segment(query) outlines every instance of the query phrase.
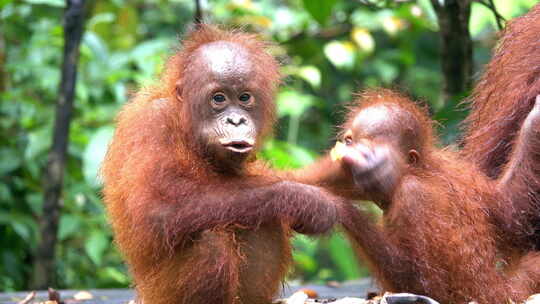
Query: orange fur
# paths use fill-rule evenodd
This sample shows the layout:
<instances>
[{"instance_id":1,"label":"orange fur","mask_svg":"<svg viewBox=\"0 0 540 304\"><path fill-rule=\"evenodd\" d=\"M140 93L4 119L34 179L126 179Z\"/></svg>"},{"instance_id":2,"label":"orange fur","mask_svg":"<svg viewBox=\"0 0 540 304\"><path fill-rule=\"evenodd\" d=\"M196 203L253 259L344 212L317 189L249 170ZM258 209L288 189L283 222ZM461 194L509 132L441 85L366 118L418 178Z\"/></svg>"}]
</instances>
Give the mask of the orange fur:
<instances>
[{"instance_id":1,"label":"orange fur","mask_svg":"<svg viewBox=\"0 0 540 304\"><path fill-rule=\"evenodd\" d=\"M381 125L386 131L365 135L377 145L382 144L395 134L404 134L399 130L408 130L419 138L410 138L420 155L417 163L407 163L402 171L397 170L394 174L402 174L395 190L390 195L390 203L381 204L384 212L382 227L372 223L368 215L351 205L342 214L343 225L353 241L362 260L367 262L370 268L385 290L396 292L410 292L427 295L443 303L465 303L473 300L479 303L506 303L508 299L523 301L530 295L539 291L540 275L539 258L533 253L517 253L509 247L509 240L498 226L497 217L492 214L493 204L506 199L505 195L498 191L496 182L486 177L473 163L460 159L458 154L449 148L440 149L433 145L437 141L433 136L433 124L426 112L404 96L387 90L370 90L360 96L358 103L352 109L345 128L353 128L352 121L359 113L371 107L382 105L391 107L393 112ZM400 147L395 149L392 155L399 158L404 151ZM375 118L374 124L381 122ZM365 179L367 175L356 177Z\"/></svg>"},{"instance_id":2,"label":"orange fur","mask_svg":"<svg viewBox=\"0 0 540 304\"><path fill-rule=\"evenodd\" d=\"M467 134L465 138L464 154L470 158L491 177L496 177L502 172L504 165L507 161L512 150L512 145L520 127L526 116L533 107L535 97L540 93L540 48L538 41L540 34L540 4L537 4L530 12L509 22L504 30L490 62L486 67L483 75L475 88L470 100L471 106L471 113L467 119Z\"/></svg>"},{"instance_id":3,"label":"orange fur","mask_svg":"<svg viewBox=\"0 0 540 304\"><path fill-rule=\"evenodd\" d=\"M470 99L471 112L466 121L463 155L476 164L491 178L499 178L503 180L500 190L510 197L512 203L503 207L500 215L509 231L522 230L521 226L529 226L525 236L519 236L523 249L540 248L540 196L540 161L538 149L540 145L538 139L520 135L520 129L534 105L535 99L540 92L540 43L540 4L536 4L528 13L509 22L504 30L491 60L487 66ZM503 174L509 167L515 170L511 182L505 182Z\"/></svg>"},{"instance_id":4,"label":"orange fur","mask_svg":"<svg viewBox=\"0 0 540 304\"><path fill-rule=\"evenodd\" d=\"M201 88L193 87L193 76L201 73L192 64L193 55L200 46L218 41L228 41L247 49L255 66L255 83L262 113L257 139L262 139L270 132L274 122L275 108L273 96L280 79L277 62L265 51L265 44L252 35L239 32L227 32L203 24L200 29L189 35L183 43L183 48L169 59L158 84L139 91L130 103L124 106L117 119L117 128L102 168L105 202L119 248L123 252L133 277L138 296L145 304L198 303L210 304L225 303L268 304L278 291L291 260L289 239L292 228L305 233L321 233L330 229L336 218L335 206L330 202L334 199L315 187L282 181L262 163L251 158L240 164L234 172L215 171L196 144L199 134L192 126L191 100L187 100L179 88L201 94Z\"/></svg>"}]
</instances>

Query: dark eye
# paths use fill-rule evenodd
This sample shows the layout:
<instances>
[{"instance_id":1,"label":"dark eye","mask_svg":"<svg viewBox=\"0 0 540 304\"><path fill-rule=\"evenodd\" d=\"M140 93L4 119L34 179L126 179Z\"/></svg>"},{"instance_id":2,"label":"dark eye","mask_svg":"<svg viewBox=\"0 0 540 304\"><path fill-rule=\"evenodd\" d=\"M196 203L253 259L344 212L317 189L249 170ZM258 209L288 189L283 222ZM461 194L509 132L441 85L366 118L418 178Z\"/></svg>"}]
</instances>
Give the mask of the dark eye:
<instances>
[{"instance_id":1,"label":"dark eye","mask_svg":"<svg viewBox=\"0 0 540 304\"><path fill-rule=\"evenodd\" d=\"M353 141L352 136L348 135L350 136L346 136L344 139L344 143L347 145L352 145Z\"/></svg>"},{"instance_id":2,"label":"dark eye","mask_svg":"<svg viewBox=\"0 0 540 304\"><path fill-rule=\"evenodd\" d=\"M213 96L213 100L216 104L220 104L224 102L225 102L226 98L223 94L219 93L220 94L216 94Z\"/></svg>"},{"instance_id":3,"label":"dark eye","mask_svg":"<svg viewBox=\"0 0 540 304\"><path fill-rule=\"evenodd\" d=\"M247 93L244 93L239 96L239 100L245 103L246 103L251 99L251 95Z\"/></svg>"}]
</instances>

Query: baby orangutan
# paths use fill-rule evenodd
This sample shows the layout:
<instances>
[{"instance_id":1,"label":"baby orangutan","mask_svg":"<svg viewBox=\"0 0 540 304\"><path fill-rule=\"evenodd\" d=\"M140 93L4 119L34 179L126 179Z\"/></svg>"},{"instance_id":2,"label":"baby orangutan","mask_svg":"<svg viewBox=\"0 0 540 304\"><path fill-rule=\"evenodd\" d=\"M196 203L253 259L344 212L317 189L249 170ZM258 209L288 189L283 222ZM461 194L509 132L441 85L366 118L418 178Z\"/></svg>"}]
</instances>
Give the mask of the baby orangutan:
<instances>
[{"instance_id":1,"label":"baby orangutan","mask_svg":"<svg viewBox=\"0 0 540 304\"><path fill-rule=\"evenodd\" d=\"M336 206L339 199L316 187L280 179L262 163L255 159L256 152L273 127L275 114L274 93L280 81L277 61L265 51L265 44L253 35L240 32L226 32L205 24L184 39L183 48L169 59L159 84L140 90L131 102L125 105L118 117L117 127L103 167L105 201L117 244L124 255L132 273L139 300L147 304L269 304L279 289L291 260L289 239L293 230L307 234L324 233L331 229L337 218Z\"/></svg>"},{"instance_id":2,"label":"baby orangutan","mask_svg":"<svg viewBox=\"0 0 540 304\"><path fill-rule=\"evenodd\" d=\"M485 176L472 164L459 159L458 154L448 149L437 149L431 120L426 112L404 96L389 90L371 90L362 94L357 105L353 106L344 127L342 140L331 153L333 158L339 160L333 167L329 156L311 168L326 166L327 170L307 169L302 173L309 182L322 185L347 196L374 201L383 211L382 226L376 225L365 212L353 205L346 206L341 216L343 226L355 245L358 253L385 290L395 292L410 292L429 296L443 303L467 303L472 300L482 304L507 303L509 299L520 302L540 289L540 255L536 253L524 253L512 250L493 210L504 197L497 191L496 183ZM532 134L540 125L540 100L523 126L522 133ZM350 177L354 183L354 191L346 189L351 186L345 179Z\"/></svg>"}]
</instances>

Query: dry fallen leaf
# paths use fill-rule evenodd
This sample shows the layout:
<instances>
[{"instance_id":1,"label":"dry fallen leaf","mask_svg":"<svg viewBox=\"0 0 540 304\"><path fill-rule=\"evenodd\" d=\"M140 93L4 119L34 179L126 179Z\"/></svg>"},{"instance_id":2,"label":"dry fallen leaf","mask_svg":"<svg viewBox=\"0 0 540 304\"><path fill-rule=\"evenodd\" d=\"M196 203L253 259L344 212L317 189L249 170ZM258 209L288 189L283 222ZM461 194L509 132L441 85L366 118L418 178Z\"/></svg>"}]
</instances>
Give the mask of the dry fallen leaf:
<instances>
[{"instance_id":1,"label":"dry fallen leaf","mask_svg":"<svg viewBox=\"0 0 540 304\"><path fill-rule=\"evenodd\" d=\"M307 288L303 288L299 290L298 291L298 292L302 292L306 294L310 299L313 299L318 298L318 294L315 290Z\"/></svg>"},{"instance_id":2,"label":"dry fallen leaf","mask_svg":"<svg viewBox=\"0 0 540 304\"><path fill-rule=\"evenodd\" d=\"M35 297L36 293L37 292L33 291L29 293L22 301L18 302L18 304L27 304L31 302Z\"/></svg>"},{"instance_id":3,"label":"dry fallen leaf","mask_svg":"<svg viewBox=\"0 0 540 304\"><path fill-rule=\"evenodd\" d=\"M73 297L74 299L79 300L89 300L93 299L93 295L90 292L86 291L78 291Z\"/></svg>"},{"instance_id":4,"label":"dry fallen leaf","mask_svg":"<svg viewBox=\"0 0 540 304\"><path fill-rule=\"evenodd\" d=\"M306 300L308 299L308 295L302 291L298 291L296 292L288 298L286 300L286 304L305 304Z\"/></svg>"}]
</instances>

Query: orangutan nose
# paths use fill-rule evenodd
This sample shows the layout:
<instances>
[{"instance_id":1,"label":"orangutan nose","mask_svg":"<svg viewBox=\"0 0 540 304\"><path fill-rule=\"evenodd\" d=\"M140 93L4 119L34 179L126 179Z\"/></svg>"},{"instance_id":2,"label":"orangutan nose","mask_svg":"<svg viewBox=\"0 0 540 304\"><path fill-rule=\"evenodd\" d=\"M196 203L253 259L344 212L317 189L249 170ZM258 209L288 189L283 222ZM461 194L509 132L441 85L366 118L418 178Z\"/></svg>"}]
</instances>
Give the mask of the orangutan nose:
<instances>
[{"instance_id":1,"label":"orangutan nose","mask_svg":"<svg viewBox=\"0 0 540 304\"><path fill-rule=\"evenodd\" d=\"M237 114L235 113L231 113L227 118L227 123L231 124L235 126L238 126L242 124L246 124L247 123L247 119L242 115Z\"/></svg>"}]
</instances>

